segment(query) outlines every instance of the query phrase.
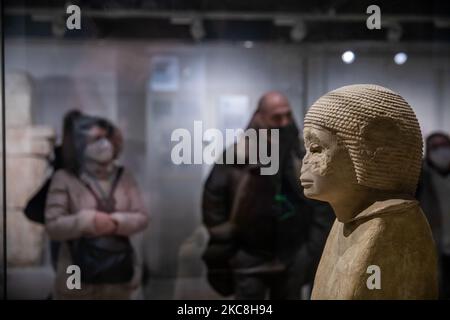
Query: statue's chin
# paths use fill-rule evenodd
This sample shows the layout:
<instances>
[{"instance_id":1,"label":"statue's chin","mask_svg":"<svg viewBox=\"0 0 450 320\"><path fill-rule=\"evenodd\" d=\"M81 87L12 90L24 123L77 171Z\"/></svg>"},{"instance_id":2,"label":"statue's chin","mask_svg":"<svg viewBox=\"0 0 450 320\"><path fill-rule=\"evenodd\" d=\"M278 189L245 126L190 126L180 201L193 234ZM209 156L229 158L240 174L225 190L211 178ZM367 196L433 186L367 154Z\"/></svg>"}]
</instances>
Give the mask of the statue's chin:
<instances>
[{"instance_id":1,"label":"statue's chin","mask_svg":"<svg viewBox=\"0 0 450 320\"><path fill-rule=\"evenodd\" d=\"M316 200L321 200L318 197L317 193L312 190L312 188L308 188L307 190L305 187L304 192L305 197Z\"/></svg>"}]
</instances>

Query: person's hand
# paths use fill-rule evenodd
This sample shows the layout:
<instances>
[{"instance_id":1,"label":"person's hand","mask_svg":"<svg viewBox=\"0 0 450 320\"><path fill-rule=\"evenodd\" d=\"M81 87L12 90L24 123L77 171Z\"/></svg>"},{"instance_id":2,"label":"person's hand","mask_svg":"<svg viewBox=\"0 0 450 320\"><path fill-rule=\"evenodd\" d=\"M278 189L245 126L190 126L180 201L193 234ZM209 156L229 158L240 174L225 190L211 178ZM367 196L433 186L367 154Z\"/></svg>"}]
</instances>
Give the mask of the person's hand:
<instances>
[{"instance_id":1,"label":"person's hand","mask_svg":"<svg viewBox=\"0 0 450 320\"><path fill-rule=\"evenodd\" d=\"M117 228L117 224L108 214L101 212L97 212L94 219L95 229L97 234L102 235L114 234Z\"/></svg>"}]
</instances>

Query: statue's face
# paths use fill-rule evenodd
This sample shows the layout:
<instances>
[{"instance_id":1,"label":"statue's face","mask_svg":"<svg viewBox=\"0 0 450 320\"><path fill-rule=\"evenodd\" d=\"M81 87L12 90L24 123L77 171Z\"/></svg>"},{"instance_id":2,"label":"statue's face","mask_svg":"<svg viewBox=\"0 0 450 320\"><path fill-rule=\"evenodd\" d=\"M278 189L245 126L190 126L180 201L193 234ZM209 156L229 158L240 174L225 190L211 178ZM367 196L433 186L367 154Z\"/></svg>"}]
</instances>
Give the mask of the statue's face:
<instances>
[{"instance_id":1,"label":"statue's face","mask_svg":"<svg viewBox=\"0 0 450 320\"><path fill-rule=\"evenodd\" d=\"M351 193L356 184L356 177L350 157L347 150L338 143L337 136L325 128L305 127L304 132L304 139L306 152L303 161L300 179L306 197L327 202L334 202L341 197L348 197Z\"/></svg>"}]
</instances>

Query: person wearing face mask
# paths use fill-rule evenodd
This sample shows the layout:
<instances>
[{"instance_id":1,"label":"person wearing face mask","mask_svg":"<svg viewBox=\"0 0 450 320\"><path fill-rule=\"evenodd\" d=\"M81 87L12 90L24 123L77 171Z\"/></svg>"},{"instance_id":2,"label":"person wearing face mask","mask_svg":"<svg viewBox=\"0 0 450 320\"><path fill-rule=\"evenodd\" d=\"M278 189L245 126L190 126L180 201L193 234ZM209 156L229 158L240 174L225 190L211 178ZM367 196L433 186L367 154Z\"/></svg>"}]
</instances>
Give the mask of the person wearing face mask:
<instances>
[{"instance_id":1,"label":"person wearing face mask","mask_svg":"<svg viewBox=\"0 0 450 320\"><path fill-rule=\"evenodd\" d=\"M48 193L45 212L45 221L46 229L51 239L61 242L57 264L56 276L53 295L55 299L129 299L140 284L141 273L139 257L131 238L147 227L148 217L137 184L129 171L117 165L115 160L121 152L122 140L120 132L108 121L100 118L83 115L76 119L71 133L64 142L62 151L65 168L57 171L53 176ZM78 266L80 271L81 288L74 288L69 285L71 273L67 271L70 265Z\"/></svg>"},{"instance_id":2,"label":"person wearing face mask","mask_svg":"<svg viewBox=\"0 0 450 320\"><path fill-rule=\"evenodd\" d=\"M268 138L257 134L257 139L263 139L269 150L278 142L279 169L274 175L262 175L260 170L263 165L259 160L256 165L248 162L248 140L242 139L225 151L222 158L226 159L227 152L235 151L235 164L215 164L204 186L203 199L203 221L209 233L209 243L203 255L203 259L208 267L208 280L212 287L221 294L227 296L233 294L236 299L299 299L301 295L301 287L311 282L327 235L331 226L333 214L330 207L326 203L305 199L299 179L301 161L304 153L299 137L299 131L293 119L290 104L286 97L278 92L269 92L262 96L248 127L254 129L268 129L269 133ZM279 138L277 142L271 138L274 129L279 130Z\"/></svg>"},{"instance_id":3,"label":"person wearing face mask","mask_svg":"<svg viewBox=\"0 0 450 320\"><path fill-rule=\"evenodd\" d=\"M450 299L450 137L445 133L437 132L430 135L426 141L426 153L422 173L417 192L417 196L429 221L440 258L440 297L443 299Z\"/></svg>"}]
</instances>

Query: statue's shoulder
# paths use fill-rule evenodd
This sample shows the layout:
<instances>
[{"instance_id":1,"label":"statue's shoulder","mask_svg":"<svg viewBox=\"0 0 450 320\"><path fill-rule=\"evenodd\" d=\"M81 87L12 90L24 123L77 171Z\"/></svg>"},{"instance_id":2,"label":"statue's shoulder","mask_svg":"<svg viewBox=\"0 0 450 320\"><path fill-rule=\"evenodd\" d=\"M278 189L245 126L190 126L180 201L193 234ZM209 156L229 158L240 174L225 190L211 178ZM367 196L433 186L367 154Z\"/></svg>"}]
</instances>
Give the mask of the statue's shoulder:
<instances>
[{"instance_id":1,"label":"statue's shoulder","mask_svg":"<svg viewBox=\"0 0 450 320\"><path fill-rule=\"evenodd\" d=\"M390 246L394 243L403 243L405 248L410 245L414 247L418 242L422 243L421 247L432 247L432 237L428 222L417 200L391 199L379 203L375 203L370 207L363 214L359 215L355 222L366 231L366 235L371 233L371 237L374 242L385 243Z\"/></svg>"},{"instance_id":2,"label":"statue's shoulder","mask_svg":"<svg viewBox=\"0 0 450 320\"><path fill-rule=\"evenodd\" d=\"M355 229L354 238L369 238L374 242L384 242L388 243L393 241L398 238L409 238L418 232L422 234L427 227L427 221L419 205L419 202L415 200L395 199L388 199L390 200L376 202L352 219L351 224L351 229Z\"/></svg>"},{"instance_id":3,"label":"statue's shoulder","mask_svg":"<svg viewBox=\"0 0 450 320\"><path fill-rule=\"evenodd\" d=\"M351 221L365 220L377 217L392 215L397 214L402 214L416 211L420 211L419 203L417 200L401 199L388 199L390 200L377 201L354 217Z\"/></svg>"}]
</instances>

